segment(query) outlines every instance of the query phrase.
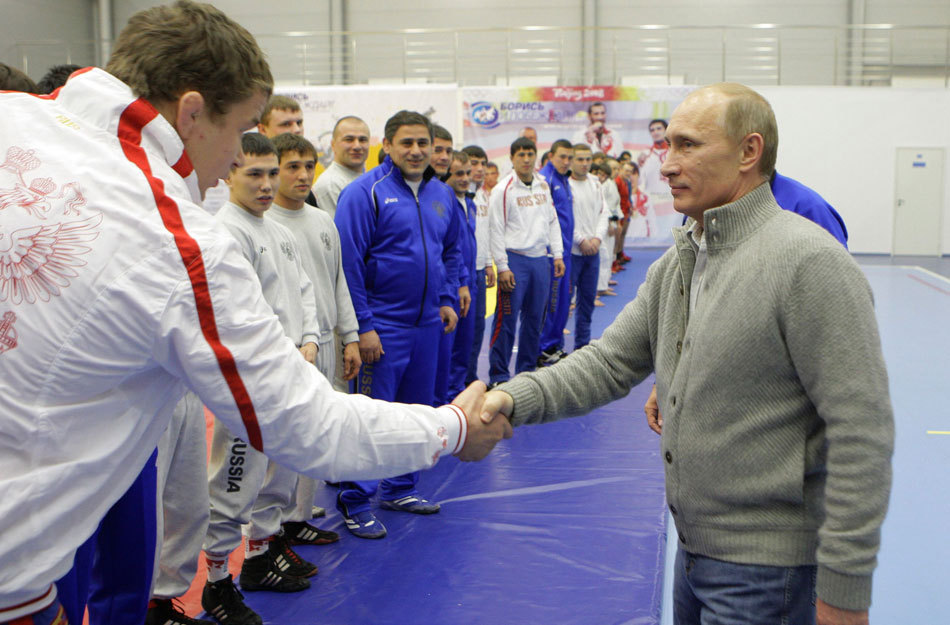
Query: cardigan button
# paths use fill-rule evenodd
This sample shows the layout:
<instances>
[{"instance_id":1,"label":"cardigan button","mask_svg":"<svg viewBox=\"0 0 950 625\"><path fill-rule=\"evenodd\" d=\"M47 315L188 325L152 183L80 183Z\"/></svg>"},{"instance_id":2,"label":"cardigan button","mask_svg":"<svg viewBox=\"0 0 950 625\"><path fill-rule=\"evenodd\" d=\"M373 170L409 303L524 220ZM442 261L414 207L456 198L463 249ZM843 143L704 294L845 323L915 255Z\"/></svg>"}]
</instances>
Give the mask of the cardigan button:
<instances>
[{"instance_id":1,"label":"cardigan button","mask_svg":"<svg viewBox=\"0 0 950 625\"><path fill-rule=\"evenodd\" d=\"M671 464L673 459L670 451L665 452L665 458L668 464Z\"/></svg>"}]
</instances>

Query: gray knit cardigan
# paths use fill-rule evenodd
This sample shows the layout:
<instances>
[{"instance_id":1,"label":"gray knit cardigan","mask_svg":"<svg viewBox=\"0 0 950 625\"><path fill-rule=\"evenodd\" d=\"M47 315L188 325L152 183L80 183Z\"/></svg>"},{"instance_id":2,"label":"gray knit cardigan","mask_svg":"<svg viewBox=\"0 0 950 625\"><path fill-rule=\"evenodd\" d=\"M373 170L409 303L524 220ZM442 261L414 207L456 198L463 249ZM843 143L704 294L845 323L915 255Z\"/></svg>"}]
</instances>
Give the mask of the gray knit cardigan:
<instances>
[{"instance_id":1,"label":"gray knit cardigan","mask_svg":"<svg viewBox=\"0 0 950 625\"><path fill-rule=\"evenodd\" d=\"M674 244L649 270L635 300L628 304L599 339L550 368L519 375L499 388L514 398L513 425L536 424L588 413L596 407L622 397L654 370L664 424L660 453L665 467L667 499L683 550L732 562L784 566L818 564L818 597L842 609L866 609L870 604L871 580L889 495L893 444L893 416L870 288L863 274L846 250L820 227L795 214L780 209L766 183L738 200L703 213L708 259L699 303L692 319L687 316L695 252L685 233L689 225L674 229Z\"/></svg>"}]
</instances>

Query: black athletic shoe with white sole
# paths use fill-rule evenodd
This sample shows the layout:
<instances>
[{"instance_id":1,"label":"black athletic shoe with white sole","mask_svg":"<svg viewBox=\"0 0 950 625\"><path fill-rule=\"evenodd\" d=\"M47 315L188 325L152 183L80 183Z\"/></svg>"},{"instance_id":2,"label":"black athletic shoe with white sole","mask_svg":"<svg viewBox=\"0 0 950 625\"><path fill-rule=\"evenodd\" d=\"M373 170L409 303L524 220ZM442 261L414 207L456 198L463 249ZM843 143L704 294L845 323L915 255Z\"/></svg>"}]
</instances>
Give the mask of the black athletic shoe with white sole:
<instances>
[{"instance_id":1,"label":"black athletic shoe with white sole","mask_svg":"<svg viewBox=\"0 0 950 625\"><path fill-rule=\"evenodd\" d=\"M230 575L225 579L214 583L206 582L202 595L201 602L202 608L222 625L263 625L262 618L244 603L242 594L235 585Z\"/></svg>"},{"instance_id":2,"label":"black athletic shoe with white sole","mask_svg":"<svg viewBox=\"0 0 950 625\"><path fill-rule=\"evenodd\" d=\"M149 602L149 606L146 617L145 625L215 625L212 621L205 620L188 617L180 607L171 599L153 599Z\"/></svg>"}]
</instances>

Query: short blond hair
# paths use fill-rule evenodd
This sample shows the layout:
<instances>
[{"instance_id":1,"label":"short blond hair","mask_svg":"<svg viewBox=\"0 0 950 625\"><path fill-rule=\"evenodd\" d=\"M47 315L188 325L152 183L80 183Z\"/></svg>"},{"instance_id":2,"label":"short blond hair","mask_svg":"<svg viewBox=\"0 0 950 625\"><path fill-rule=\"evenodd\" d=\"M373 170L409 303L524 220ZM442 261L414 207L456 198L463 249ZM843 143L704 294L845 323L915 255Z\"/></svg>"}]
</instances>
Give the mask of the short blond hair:
<instances>
[{"instance_id":1,"label":"short blond hair","mask_svg":"<svg viewBox=\"0 0 950 625\"><path fill-rule=\"evenodd\" d=\"M170 6L156 6L134 14L117 39L106 70L130 86L135 95L154 102L172 102L188 91L197 91L203 96L213 115L224 115L234 103L243 101L258 92L271 95L273 79L263 53L250 33L215 7L186 0L179 0Z\"/></svg>"},{"instance_id":2,"label":"short blond hair","mask_svg":"<svg viewBox=\"0 0 950 625\"><path fill-rule=\"evenodd\" d=\"M703 90L711 90L726 96L728 100L720 123L726 133L734 142L739 143L743 138L752 133L759 133L763 139L763 152L759 165L759 172L765 178L769 178L775 169L779 137L774 112L768 101L760 94L747 86L737 83L724 82L703 87Z\"/></svg>"}]
</instances>

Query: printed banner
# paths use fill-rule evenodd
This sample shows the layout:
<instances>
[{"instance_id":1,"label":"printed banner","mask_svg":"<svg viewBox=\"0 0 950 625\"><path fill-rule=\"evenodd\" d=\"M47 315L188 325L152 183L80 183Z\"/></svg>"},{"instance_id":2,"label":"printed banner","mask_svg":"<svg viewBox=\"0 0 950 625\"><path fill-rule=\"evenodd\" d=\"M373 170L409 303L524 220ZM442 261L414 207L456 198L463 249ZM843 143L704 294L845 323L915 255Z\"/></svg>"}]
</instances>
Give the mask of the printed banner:
<instances>
[{"instance_id":1,"label":"printed banner","mask_svg":"<svg viewBox=\"0 0 950 625\"><path fill-rule=\"evenodd\" d=\"M463 144L479 144L498 166L502 176L511 169L509 154L510 144L527 129L534 129L540 156L558 139L591 145L593 152L603 152L615 158L628 150L641 169L640 186L650 197L653 209L643 216L635 210L627 235L628 242L639 245L669 245L672 241L670 229L682 222L682 216L674 212L668 186L660 174L660 165L666 153L655 147L649 130L650 120L665 119L694 87L645 87L592 86L588 87L538 87L524 88L490 87L461 88Z\"/></svg>"},{"instance_id":2,"label":"printed banner","mask_svg":"<svg viewBox=\"0 0 950 625\"><path fill-rule=\"evenodd\" d=\"M319 153L317 171L318 176L333 160L331 148L332 129L337 120L344 116L353 115L363 119L370 128L370 154L366 164L367 170L378 164L377 156L382 143L385 121L395 113L404 109L422 113L454 134L458 124L458 89L455 85L439 86L418 85L396 86L288 86L275 88L275 93L293 98L300 103L304 118L304 134L317 148ZM457 143L462 139L456 138Z\"/></svg>"}]
</instances>

